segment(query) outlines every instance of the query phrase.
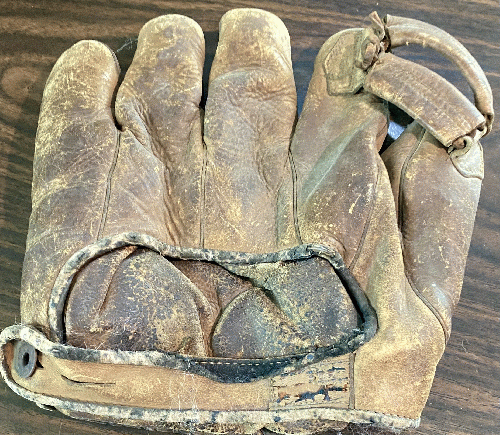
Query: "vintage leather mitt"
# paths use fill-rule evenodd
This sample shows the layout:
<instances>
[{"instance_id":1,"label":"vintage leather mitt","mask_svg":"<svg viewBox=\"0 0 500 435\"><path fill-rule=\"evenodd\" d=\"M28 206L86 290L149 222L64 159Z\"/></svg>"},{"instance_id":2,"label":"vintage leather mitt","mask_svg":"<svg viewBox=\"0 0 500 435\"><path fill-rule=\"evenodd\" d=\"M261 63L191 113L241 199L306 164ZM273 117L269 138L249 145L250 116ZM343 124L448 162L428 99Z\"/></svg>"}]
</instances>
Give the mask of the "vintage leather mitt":
<instances>
[{"instance_id":1,"label":"vintage leather mitt","mask_svg":"<svg viewBox=\"0 0 500 435\"><path fill-rule=\"evenodd\" d=\"M464 47L444 31L415 20L372 14L369 28L345 30L331 37L319 52L302 113L296 122L296 97L287 29L277 17L262 10L236 9L221 19L220 40L211 70L205 110L200 109L204 47L203 30L187 16L169 15L150 20L141 30L134 59L115 95L120 70L112 51L97 41L81 41L60 56L46 84L37 133L32 194L33 203L23 274L20 324L5 329L1 336L2 373L8 385L21 396L74 417L163 430L223 433L253 433L264 427L279 433L308 433L345 427L349 422L398 429L417 426L450 331L452 310L458 301L483 174L482 150L478 140L490 130L493 119L491 90L481 69ZM451 59L468 80L476 98L473 105L455 87L428 69L391 54L392 48L411 43L429 46ZM405 112L413 120L395 141L387 136L389 120Z\"/></svg>"}]
</instances>

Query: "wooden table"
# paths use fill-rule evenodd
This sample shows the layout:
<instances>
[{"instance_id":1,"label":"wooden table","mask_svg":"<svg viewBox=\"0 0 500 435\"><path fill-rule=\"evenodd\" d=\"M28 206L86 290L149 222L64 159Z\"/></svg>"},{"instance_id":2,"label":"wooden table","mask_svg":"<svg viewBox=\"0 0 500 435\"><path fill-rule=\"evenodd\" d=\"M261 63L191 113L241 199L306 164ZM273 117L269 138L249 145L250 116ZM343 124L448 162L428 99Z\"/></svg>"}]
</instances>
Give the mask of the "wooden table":
<instances>
[{"instance_id":1,"label":"wooden table","mask_svg":"<svg viewBox=\"0 0 500 435\"><path fill-rule=\"evenodd\" d=\"M2 0L0 7L0 329L19 321L19 292L24 249L30 211L30 194L34 145L38 114L44 85L53 64L64 50L80 39L96 39L104 42L117 52L124 71L130 63L135 49L134 40L144 22L161 14L176 13L187 15L199 22L206 35L208 66L213 58L218 38L218 21L225 11L235 7L260 7L273 12L283 19L291 35L293 60L300 108L306 92L315 56L323 42L331 35L344 28L364 26L367 15L374 9L381 15L390 14L417 18L440 27L457 37L472 53L484 69L493 89L498 114L500 97L499 6L496 0L457 1L447 0L424 0L420 2L352 0L342 1L311 0L295 1L170 1L154 0L76 1ZM452 335L443 358L439 364L430 397L422 416L422 425L414 434L481 435L500 434L500 267L500 129L496 121L493 133L483 140L486 173L461 299L455 314ZM143 434L143 431L74 421L56 412L45 411L15 395L0 381L0 433L4 435L125 434ZM466 83L450 62L425 49L404 48L398 54L432 68L469 95ZM350 428L342 433L354 433Z\"/></svg>"}]
</instances>

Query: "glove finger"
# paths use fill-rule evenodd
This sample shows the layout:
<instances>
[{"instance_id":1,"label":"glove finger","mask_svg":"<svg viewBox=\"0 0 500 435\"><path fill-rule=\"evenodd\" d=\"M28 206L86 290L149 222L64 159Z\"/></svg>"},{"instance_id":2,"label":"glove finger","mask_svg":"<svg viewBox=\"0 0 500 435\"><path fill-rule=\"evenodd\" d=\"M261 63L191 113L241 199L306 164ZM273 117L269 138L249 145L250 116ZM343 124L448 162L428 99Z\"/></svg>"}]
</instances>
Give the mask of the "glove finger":
<instances>
[{"instance_id":1,"label":"glove finger","mask_svg":"<svg viewBox=\"0 0 500 435\"><path fill-rule=\"evenodd\" d=\"M330 38L321 49L317 57L313 74L292 142L291 150L295 175L296 207L295 229L290 227L282 230L287 233L295 231L301 243L326 243L339 251L347 265L351 264L361 242L376 195L380 162L378 151L387 132L387 117L383 103L377 98L367 93L340 93L327 83L329 75L329 61L339 46L345 47L345 51L337 54L336 65L343 65L344 57L352 57L356 32L344 32Z\"/></svg>"},{"instance_id":2,"label":"glove finger","mask_svg":"<svg viewBox=\"0 0 500 435\"><path fill-rule=\"evenodd\" d=\"M178 15L167 15L150 20L140 31L137 49L132 63L117 94L116 107L116 117L126 137L131 134L165 167L159 169L164 187L159 199L166 213L166 241L172 244L198 247L200 243L200 205L203 152L199 103L202 91L202 74L204 59L204 39L202 30L191 18Z\"/></svg>"},{"instance_id":3,"label":"glove finger","mask_svg":"<svg viewBox=\"0 0 500 435\"><path fill-rule=\"evenodd\" d=\"M63 53L54 66L45 86L39 122L41 128L45 128L45 122L63 129L68 125L81 121L85 116L91 119L105 114L111 120L110 104L120 72L118 63L112 51L105 45L97 41L89 40L84 40L77 43ZM53 132L55 128L48 128L48 132Z\"/></svg>"},{"instance_id":4,"label":"glove finger","mask_svg":"<svg viewBox=\"0 0 500 435\"><path fill-rule=\"evenodd\" d=\"M71 171L67 170L77 162L89 160L88 169L95 165L99 167L110 165L102 155L112 154L108 157L113 158L113 150L116 140L116 131L110 107L112 96L118 79L119 67L114 55L108 47L96 41L81 41L63 53L56 63L48 79L44 92L37 132L33 194L41 193L37 183L49 182L60 176L71 177ZM81 133L78 141L71 140L76 130ZM103 133L102 141L95 141L95 137Z\"/></svg>"},{"instance_id":5,"label":"glove finger","mask_svg":"<svg viewBox=\"0 0 500 435\"><path fill-rule=\"evenodd\" d=\"M22 309L22 320L34 324L46 325L46 309L41 309L40 301L49 301L48 295L57 273L70 255L98 237L107 187L107 177L112 167L117 141L117 134L110 106L120 70L113 54L105 45L95 41L81 41L66 51L56 63L48 79L43 97L35 147L32 194L32 209L23 274ZM40 268L41 263L49 266Z\"/></svg>"},{"instance_id":6,"label":"glove finger","mask_svg":"<svg viewBox=\"0 0 500 435\"><path fill-rule=\"evenodd\" d=\"M390 177L398 215L398 222L402 237L403 256L407 278L416 293L438 318L448 339L451 331L451 319L452 311L459 299L465 267L483 176L483 165L482 150L479 142L473 142L470 149L464 154L453 152L449 154L446 148L415 121L382 155Z\"/></svg>"},{"instance_id":7,"label":"glove finger","mask_svg":"<svg viewBox=\"0 0 500 435\"><path fill-rule=\"evenodd\" d=\"M221 20L219 43L211 71L204 126L204 139L207 149L204 237L205 247L246 251L270 251L276 249L276 198L277 192L285 177L290 176L287 162L290 138L296 115L296 97L291 60L289 35L282 21L271 13L254 9L237 9L226 13Z\"/></svg>"}]
</instances>

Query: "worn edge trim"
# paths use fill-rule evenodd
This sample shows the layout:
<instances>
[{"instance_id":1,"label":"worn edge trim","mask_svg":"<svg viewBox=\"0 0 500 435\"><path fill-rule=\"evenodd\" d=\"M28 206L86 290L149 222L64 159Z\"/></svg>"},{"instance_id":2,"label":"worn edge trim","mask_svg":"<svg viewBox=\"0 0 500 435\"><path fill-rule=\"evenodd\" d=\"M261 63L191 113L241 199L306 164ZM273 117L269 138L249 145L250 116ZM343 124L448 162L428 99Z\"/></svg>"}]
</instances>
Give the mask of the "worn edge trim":
<instances>
[{"instance_id":1,"label":"worn edge trim","mask_svg":"<svg viewBox=\"0 0 500 435\"><path fill-rule=\"evenodd\" d=\"M371 411L361 410L348 410L332 408L319 408L259 411L209 411L190 409L181 410L151 409L113 405L104 405L93 403L70 400L34 393L18 385L9 375L2 347L11 340L24 339L26 334L30 334L31 327L20 325L13 325L0 333L0 371L7 385L18 395L37 404L41 407L53 407L63 412L82 412L114 420L123 424L135 421L157 423L168 423L185 422L191 424L200 424L213 423L224 424L231 423L235 424L252 423L264 425L276 423L277 419L281 422L293 422L299 420L306 420L317 419L342 421L365 424L371 424L398 429L415 428L419 426L420 419L413 419ZM49 341L38 332L39 338ZM42 339L39 347L45 347Z\"/></svg>"},{"instance_id":2,"label":"worn edge trim","mask_svg":"<svg viewBox=\"0 0 500 435\"><path fill-rule=\"evenodd\" d=\"M48 304L48 316L51 338L55 341L60 343L64 341L63 313L67 297L74 277L82 267L94 258L122 247L134 245L150 249L165 257L190 260L213 262L223 266L227 264L243 264L248 265L260 263L272 263L305 259L317 256L327 260L341 279L346 278L350 285L347 289L359 307L364 321L364 329L346 336L347 348L344 352L353 351L375 335L377 327L377 317L366 296L357 282L346 267L341 256L336 250L320 244L304 244L280 251L262 254L195 248L184 248L170 245L146 234L134 232L128 232L109 237L103 238L92 244L86 246L73 254L61 269L54 284ZM324 353L327 348L319 348L317 353Z\"/></svg>"},{"instance_id":3,"label":"worn edge trim","mask_svg":"<svg viewBox=\"0 0 500 435\"><path fill-rule=\"evenodd\" d=\"M15 340L22 340L29 344L42 353L58 359L105 364L145 366L150 366L176 370L197 374L218 382L227 383L236 383L247 382L272 376L286 369L297 369L320 361L326 358L339 356L347 354L362 344L363 334L357 336L349 343L339 348L344 353L332 354L322 351L321 347L316 354L312 352L285 357L270 359L243 359L239 360L222 358L197 358L170 352L150 351L126 351L85 349L53 342L46 338L45 335L32 326L19 324L8 327L0 335L0 345ZM244 367L255 372L248 380L243 380L212 371L219 368L223 369L229 366L240 368ZM264 370L263 374L258 372Z\"/></svg>"}]
</instances>

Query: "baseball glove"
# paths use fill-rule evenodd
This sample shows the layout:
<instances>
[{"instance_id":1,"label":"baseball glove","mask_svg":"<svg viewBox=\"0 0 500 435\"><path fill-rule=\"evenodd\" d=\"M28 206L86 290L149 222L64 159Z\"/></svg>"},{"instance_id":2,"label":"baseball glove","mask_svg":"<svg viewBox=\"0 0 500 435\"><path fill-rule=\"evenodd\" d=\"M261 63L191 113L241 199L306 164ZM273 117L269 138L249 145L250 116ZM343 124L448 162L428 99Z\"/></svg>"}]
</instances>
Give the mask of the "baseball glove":
<instances>
[{"instance_id":1,"label":"baseball glove","mask_svg":"<svg viewBox=\"0 0 500 435\"><path fill-rule=\"evenodd\" d=\"M162 16L147 23L140 32L135 57L114 97L120 71L115 56L104 44L82 40L60 56L47 82L42 103L35 149L31 215L22 281L21 324L7 328L1 334L1 371L7 384L21 396L74 417L163 430L222 433L253 433L264 427L279 433L308 433L345 427L348 423L369 424L398 430L417 426L450 331L452 311L459 297L483 174L482 150L478 140L490 130L493 120L491 89L479 65L459 42L441 30L416 20L387 16L383 21L373 12L368 28L346 30L331 37L320 49L301 115L296 121L296 95L287 29L277 16L257 9L236 9L222 17L219 43L210 73L206 107L200 110L204 56L203 32L193 20L179 15ZM390 50L411 42L431 47L449 58L465 76L475 95L474 105L442 77L421 66L393 55ZM403 119L404 132L394 140L387 135L390 119Z\"/></svg>"}]
</instances>

